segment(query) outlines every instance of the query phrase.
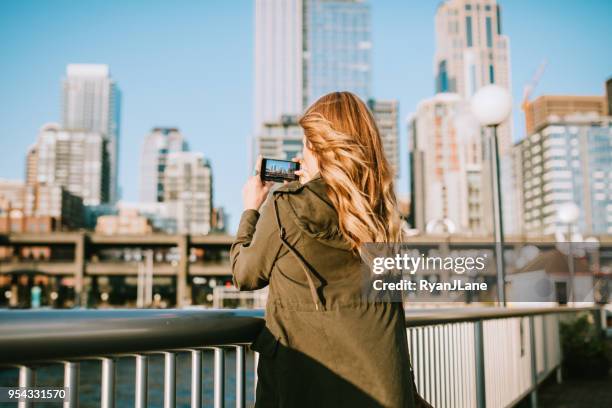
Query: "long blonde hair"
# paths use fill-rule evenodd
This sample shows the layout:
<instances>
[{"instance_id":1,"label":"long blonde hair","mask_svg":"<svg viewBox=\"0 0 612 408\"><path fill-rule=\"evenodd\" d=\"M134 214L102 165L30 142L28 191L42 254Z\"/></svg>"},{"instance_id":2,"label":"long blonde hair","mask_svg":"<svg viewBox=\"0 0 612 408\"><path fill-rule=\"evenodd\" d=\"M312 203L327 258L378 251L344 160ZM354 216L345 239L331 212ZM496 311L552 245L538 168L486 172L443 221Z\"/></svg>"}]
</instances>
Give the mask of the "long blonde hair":
<instances>
[{"instance_id":1,"label":"long blonde hair","mask_svg":"<svg viewBox=\"0 0 612 408\"><path fill-rule=\"evenodd\" d=\"M304 129L305 138L318 161L321 175L328 187L328 195L338 214L340 229L354 251L360 251L361 244L371 242L398 242L400 235L399 217L397 212L392 170L384 152L378 129L372 115L363 101L350 92L333 92L322 97L309 107L299 121L300 126Z\"/></svg>"}]
</instances>

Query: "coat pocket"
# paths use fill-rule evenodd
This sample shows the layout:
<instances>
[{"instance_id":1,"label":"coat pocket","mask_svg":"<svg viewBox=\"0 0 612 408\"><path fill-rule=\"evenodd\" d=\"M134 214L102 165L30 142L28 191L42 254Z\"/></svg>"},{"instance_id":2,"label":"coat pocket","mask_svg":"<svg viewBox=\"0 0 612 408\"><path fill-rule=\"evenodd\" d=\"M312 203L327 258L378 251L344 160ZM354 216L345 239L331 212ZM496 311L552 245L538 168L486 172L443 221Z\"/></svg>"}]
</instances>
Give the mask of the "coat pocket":
<instances>
[{"instance_id":1,"label":"coat pocket","mask_svg":"<svg viewBox=\"0 0 612 408\"><path fill-rule=\"evenodd\" d=\"M271 358L275 356L277 352L279 343L279 339L274 336L267 327L264 327L260 333L257 336L251 345L251 350L255 351L266 357Z\"/></svg>"}]
</instances>

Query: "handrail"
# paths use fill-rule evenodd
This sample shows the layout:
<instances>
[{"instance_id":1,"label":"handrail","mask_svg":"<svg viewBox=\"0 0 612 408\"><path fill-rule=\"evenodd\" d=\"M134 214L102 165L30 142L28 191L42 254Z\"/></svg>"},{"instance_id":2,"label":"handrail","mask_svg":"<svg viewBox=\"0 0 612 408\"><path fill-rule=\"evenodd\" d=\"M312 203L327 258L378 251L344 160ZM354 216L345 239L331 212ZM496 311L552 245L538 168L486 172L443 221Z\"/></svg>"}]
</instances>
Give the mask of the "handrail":
<instances>
[{"instance_id":1,"label":"handrail","mask_svg":"<svg viewBox=\"0 0 612 408\"><path fill-rule=\"evenodd\" d=\"M429 309L421 311L418 309L408 309L406 312L406 327L414 327L441 324L459 322L471 322L503 318L520 317L549 314L564 313L592 312L600 309L597 307L553 307L525 308L520 307L514 308L486 307L471 308L469 307L463 307L455 309L441 309L437 311L433 311Z\"/></svg>"},{"instance_id":2,"label":"handrail","mask_svg":"<svg viewBox=\"0 0 612 408\"><path fill-rule=\"evenodd\" d=\"M190 310L168 309L152 310L146 309L84 310L72 310L14 311L0 311L0 365L29 363L56 360L80 359L103 355L129 354L143 351L150 352L172 349L182 349L214 345L251 343L264 324L262 310ZM458 322L469 322L499 318L520 317L553 313L592 311L598 309L593 307L576 308L570 307L526 308L489 308L485 308L430 311L406 310L406 326L413 327Z\"/></svg>"},{"instance_id":3,"label":"handrail","mask_svg":"<svg viewBox=\"0 0 612 408\"><path fill-rule=\"evenodd\" d=\"M95 310L75 309L71 310L44 310L40 311L22 310L0 311L0 365L25 364L40 362L82 359L102 356L139 353L222 345L251 343L264 325L261 311L251 310L193 310L161 309L157 310L135 309Z\"/></svg>"},{"instance_id":4,"label":"handrail","mask_svg":"<svg viewBox=\"0 0 612 408\"><path fill-rule=\"evenodd\" d=\"M63 406L76 407L79 393L78 380L79 361L86 359L101 360L100 407L114 408L115 393L116 357L133 356L135 365L134 390L136 407L143 408L147 405L148 354L164 353L164 406L174 407L177 393L176 354L185 350L191 354L191 406L201 406L202 386L202 360L205 349L213 353L213 391L215 408L223 408L225 397L225 355L231 353L234 357L235 399L237 408L246 407L247 382L246 368L247 344L253 341L264 325L263 310L219 309L114 309L100 310L75 309L71 310L54 310L0 311L0 365L19 366L19 387L35 386L35 372L37 363L61 363L64 367L64 386L70 391L70 398ZM493 307L465 307L454 309L408 309L406 313L406 328L413 366L420 392L436 406L512 406L529 394L535 402L539 384L555 370L558 376L562 359L559 329L559 314L600 311L598 307L497 308ZM531 373L531 381L515 381L526 372ZM257 366L260 357L254 352L253 371ZM503 354L505 359L495 358Z\"/></svg>"}]
</instances>

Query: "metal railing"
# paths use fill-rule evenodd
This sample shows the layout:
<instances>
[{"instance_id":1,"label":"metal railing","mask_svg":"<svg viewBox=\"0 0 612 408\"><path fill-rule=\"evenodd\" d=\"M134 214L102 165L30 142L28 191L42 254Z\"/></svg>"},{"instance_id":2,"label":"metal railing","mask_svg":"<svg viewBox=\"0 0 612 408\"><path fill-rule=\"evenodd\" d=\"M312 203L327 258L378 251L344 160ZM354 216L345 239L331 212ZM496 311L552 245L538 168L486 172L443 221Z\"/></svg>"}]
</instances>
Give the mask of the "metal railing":
<instances>
[{"instance_id":1,"label":"metal railing","mask_svg":"<svg viewBox=\"0 0 612 408\"><path fill-rule=\"evenodd\" d=\"M18 386L25 387L35 386L34 370L37 365L52 362L64 364L64 386L68 387L71 397L64 407L78 406L79 380L79 366L83 360L101 359L100 406L106 408L115 406L116 358L128 356L134 357L134 399L136 407L147 407L149 358L153 354L163 354L163 407L175 407L177 391L177 352L190 352L190 406L202 407L202 355L210 349L213 354L213 404L215 408L224 406L226 390L226 356L230 350L235 358L234 378L236 407L246 407L247 346L264 325L262 310L51 310L47 311L0 311L0 366L19 366ZM563 314L598 310L586 308L549 308L529 309L459 308L454 310L412 311L407 312L407 332L413 367L419 392L436 407L510 407L531 394L533 406L537 405L537 387L543 380L556 370L559 382L561 358L559 322ZM256 383L257 354L253 353L253 387Z\"/></svg>"},{"instance_id":2,"label":"metal railing","mask_svg":"<svg viewBox=\"0 0 612 408\"><path fill-rule=\"evenodd\" d=\"M214 354L214 407L224 407L225 393L225 358L228 351L235 353L235 370L234 374L236 407L246 407L246 348L264 325L261 311L231 310L50 310L46 311L0 311L0 366L19 366L18 387L35 387L34 367L43 363L61 363L64 368L64 385L70 393L69 402L64 403L65 408L78 406L79 366L82 361L90 359L101 359L100 406L106 408L115 407L116 358L133 355L135 362L134 397L136 408L147 407L148 361L152 354L162 353L164 357L163 382L163 407L168 408L176 406L176 353L187 351L191 354L190 406L202 407L202 356L204 350L212 350ZM20 402L19 407L29 406Z\"/></svg>"},{"instance_id":3,"label":"metal railing","mask_svg":"<svg viewBox=\"0 0 612 408\"><path fill-rule=\"evenodd\" d=\"M408 313L407 320L409 345L417 387L422 396L435 407L470 407L485 408L511 407L530 395L531 407L537 407L537 390L542 381L555 372L560 383L562 357L559 324L564 315L586 312L598 312L597 308L550 307L546 308L525 308L507 309L485 308L416 312Z\"/></svg>"}]
</instances>

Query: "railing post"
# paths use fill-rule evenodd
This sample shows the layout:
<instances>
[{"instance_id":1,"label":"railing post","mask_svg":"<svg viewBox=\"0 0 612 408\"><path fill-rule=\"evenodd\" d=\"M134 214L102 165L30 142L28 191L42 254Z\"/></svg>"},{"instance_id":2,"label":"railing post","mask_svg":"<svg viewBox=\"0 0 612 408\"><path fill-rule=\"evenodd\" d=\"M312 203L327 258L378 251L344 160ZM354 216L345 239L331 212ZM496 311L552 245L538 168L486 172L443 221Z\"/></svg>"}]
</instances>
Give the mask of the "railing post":
<instances>
[{"instance_id":1,"label":"railing post","mask_svg":"<svg viewBox=\"0 0 612 408\"><path fill-rule=\"evenodd\" d=\"M477 320L474 324L474 336L475 358L476 396L476 403L477 408L486 408L486 381L485 376L484 353L483 320Z\"/></svg>"},{"instance_id":2,"label":"railing post","mask_svg":"<svg viewBox=\"0 0 612 408\"><path fill-rule=\"evenodd\" d=\"M114 365L114 358L102 358L102 365L101 388L101 408L114 408L114 385L115 380Z\"/></svg>"},{"instance_id":3,"label":"railing post","mask_svg":"<svg viewBox=\"0 0 612 408\"><path fill-rule=\"evenodd\" d=\"M531 360L532 382L532 390L530 394L531 408L537 408L538 403L537 398L538 379L537 366L536 348L535 327L535 319L533 315L529 316L530 338Z\"/></svg>"},{"instance_id":4,"label":"railing post","mask_svg":"<svg viewBox=\"0 0 612 408\"><path fill-rule=\"evenodd\" d=\"M253 397L256 402L257 397L257 393L258 375L259 355L259 353L255 351L253 354L254 354L253 359L254 357L254 371L253 392Z\"/></svg>"},{"instance_id":5,"label":"railing post","mask_svg":"<svg viewBox=\"0 0 612 408\"><path fill-rule=\"evenodd\" d=\"M64 362L64 387L68 389L68 401L63 403L63 408L74 408L78 407L78 396L79 368L79 363L73 362Z\"/></svg>"},{"instance_id":6,"label":"railing post","mask_svg":"<svg viewBox=\"0 0 612 408\"><path fill-rule=\"evenodd\" d=\"M190 299L188 299L188 288L187 281L189 274L189 268L190 264L189 259L189 245L190 239L189 235L181 235L179 237L177 245L179 253L179 257L177 279L176 304L179 308L191 303Z\"/></svg>"},{"instance_id":7,"label":"railing post","mask_svg":"<svg viewBox=\"0 0 612 408\"><path fill-rule=\"evenodd\" d=\"M83 304L84 297L83 288L83 284L86 261L86 237L84 233L78 233L74 246L75 253L74 270L74 275L75 281L74 287L75 305L79 306Z\"/></svg>"},{"instance_id":8,"label":"railing post","mask_svg":"<svg viewBox=\"0 0 612 408\"><path fill-rule=\"evenodd\" d=\"M547 376L549 372L549 349L547 333L548 319L548 315L542 315L541 319L542 323L542 336L543 350L544 368Z\"/></svg>"},{"instance_id":9,"label":"railing post","mask_svg":"<svg viewBox=\"0 0 612 408\"><path fill-rule=\"evenodd\" d=\"M137 355L135 363L136 363L135 372L135 408L147 408L147 397L148 367L148 356L144 355Z\"/></svg>"},{"instance_id":10,"label":"railing post","mask_svg":"<svg viewBox=\"0 0 612 408\"><path fill-rule=\"evenodd\" d=\"M175 361L176 363L175 353L171 352L164 352L164 408L174 408L176 401L176 382Z\"/></svg>"},{"instance_id":11,"label":"railing post","mask_svg":"<svg viewBox=\"0 0 612 408\"><path fill-rule=\"evenodd\" d=\"M31 367L25 366L19 366L19 387L34 387L34 372ZM32 406L32 403L26 400L27 401L18 401L18 408L26 408Z\"/></svg>"},{"instance_id":12,"label":"railing post","mask_svg":"<svg viewBox=\"0 0 612 408\"><path fill-rule=\"evenodd\" d=\"M225 373L224 369L225 361L224 349L220 347L214 347L214 408L224 408L224 402L225 380L224 382Z\"/></svg>"},{"instance_id":13,"label":"railing post","mask_svg":"<svg viewBox=\"0 0 612 408\"><path fill-rule=\"evenodd\" d=\"M561 384L563 380L562 377L563 353L562 347L562 343L560 331L560 314L556 313L555 315L556 319L555 318L556 323L555 328L557 332L557 348L556 352L558 353L557 359L558 363L558 366L556 370L556 380L557 384Z\"/></svg>"},{"instance_id":14,"label":"railing post","mask_svg":"<svg viewBox=\"0 0 612 408\"><path fill-rule=\"evenodd\" d=\"M201 408L201 394L202 390L201 386L202 382L201 380L202 358L202 352L199 350L192 350L191 353L191 408Z\"/></svg>"},{"instance_id":15,"label":"railing post","mask_svg":"<svg viewBox=\"0 0 612 408\"><path fill-rule=\"evenodd\" d=\"M236 408L245 408L246 405L245 396L245 346L239 344L236 348Z\"/></svg>"}]
</instances>

